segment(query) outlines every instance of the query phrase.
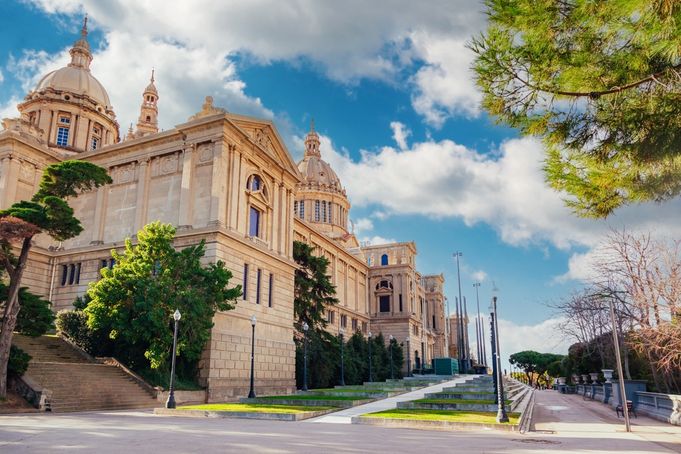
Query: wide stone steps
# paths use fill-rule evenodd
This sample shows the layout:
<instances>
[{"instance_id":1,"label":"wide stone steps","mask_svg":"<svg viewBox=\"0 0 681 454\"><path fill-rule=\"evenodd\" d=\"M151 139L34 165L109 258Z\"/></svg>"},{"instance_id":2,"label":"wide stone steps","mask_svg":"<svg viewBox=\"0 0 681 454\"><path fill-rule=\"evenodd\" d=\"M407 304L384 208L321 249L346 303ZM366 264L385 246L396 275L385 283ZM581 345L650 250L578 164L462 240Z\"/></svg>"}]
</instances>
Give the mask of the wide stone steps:
<instances>
[{"instance_id":1,"label":"wide stone steps","mask_svg":"<svg viewBox=\"0 0 681 454\"><path fill-rule=\"evenodd\" d=\"M34 339L23 336L15 335L12 342L23 349L32 356L26 375L43 388L50 391L48 402L51 410L57 412L96 410L110 410L158 407L158 401L123 370L115 366L90 361L62 339L51 336L43 336Z\"/></svg>"}]
</instances>

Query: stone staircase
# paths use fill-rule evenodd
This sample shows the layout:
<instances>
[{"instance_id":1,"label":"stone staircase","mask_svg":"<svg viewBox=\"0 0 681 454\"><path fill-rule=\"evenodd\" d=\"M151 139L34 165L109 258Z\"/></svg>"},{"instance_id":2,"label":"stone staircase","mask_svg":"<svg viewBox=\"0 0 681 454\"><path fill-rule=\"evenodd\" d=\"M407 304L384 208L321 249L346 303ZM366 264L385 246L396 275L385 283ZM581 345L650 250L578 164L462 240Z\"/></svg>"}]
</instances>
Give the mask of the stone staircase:
<instances>
[{"instance_id":1,"label":"stone staircase","mask_svg":"<svg viewBox=\"0 0 681 454\"><path fill-rule=\"evenodd\" d=\"M96 410L110 410L144 408L152 408L159 405L157 400L122 369L115 366L98 363L91 360L62 339L54 336L42 336L33 338L14 334L12 343L32 356L28 369L25 375L42 387L50 391L49 408L54 412L62 412Z\"/></svg>"}]
</instances>

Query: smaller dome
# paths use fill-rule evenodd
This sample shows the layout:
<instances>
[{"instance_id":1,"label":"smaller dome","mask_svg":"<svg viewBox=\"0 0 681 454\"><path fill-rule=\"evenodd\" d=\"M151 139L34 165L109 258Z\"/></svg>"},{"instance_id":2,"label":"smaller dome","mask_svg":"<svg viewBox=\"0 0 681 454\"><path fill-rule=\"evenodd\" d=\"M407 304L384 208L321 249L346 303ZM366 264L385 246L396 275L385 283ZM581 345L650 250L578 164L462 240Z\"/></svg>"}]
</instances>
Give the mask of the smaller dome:
<instances>
[{"instance_id":1,"label":"smaller dome","mask_svg":"<svg viewBox=\"0 0 681 454\"><path fill-rule=\"evenodd\" d=\"M158 98L158 92L154 82L156 82L155 81L154 75L155 71L156 70L152 69L151 78L150 77L150 82L146 88L145 87L144 93L148 93L155 94Z\"/></svg>"},{"instance_id":2,"label":"smaller dome","mask_svg":"<svg viewBox=\"0 0 681 454\"><path fill-rule=\"evenodd\" d=\"M44 76L36 86L35 91L39 92L49 88L56 90L65 91L77 94L87 95L99 103L106 107L110 107L111 103L108 95L102 84L93 76L91 75L90 71L78 66L67 66L51 72Z\"/></svg>"}]
</instances>

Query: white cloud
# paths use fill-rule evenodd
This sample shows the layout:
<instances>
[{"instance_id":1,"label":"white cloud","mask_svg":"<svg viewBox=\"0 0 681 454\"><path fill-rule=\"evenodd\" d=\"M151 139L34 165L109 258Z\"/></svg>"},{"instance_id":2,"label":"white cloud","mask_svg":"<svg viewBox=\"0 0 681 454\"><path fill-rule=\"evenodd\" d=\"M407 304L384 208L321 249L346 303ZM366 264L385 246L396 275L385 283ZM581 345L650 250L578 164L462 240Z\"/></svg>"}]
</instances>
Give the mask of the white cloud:
<instances>
[{"instance_id":1,"label":"white cloud","mask_svg":"<svg viewBox=\"0 0 681 454\"><path fill-rule=\"evenodd\" d=\"M378 245L396 243L396 240L392 238L385 238L377 235L369 237L363 237L359 238L360 243L364 245Z\"/></svg>"},{"instance_id":2,"label":"white cloud","mask_svg":"<svg viewBox=\"0 0 681 454\"><path fill-rule=\"evenodd\" d=\"M373 230L374 226L372 220L368 218L361 218L355 221L351 221L354 229L354 233L359 235L360 234L368 232Z\"/></svg>"},{"instance_id":3,"label":"white cloud","mask_svg":"<svg viewBox=\"0 0 681 454\"><path fill-rule=\"evenodd\" d=\"M509 355L517 352L527 350L533 350L542 353L549 353L566 354L569 346L575 341L569 339L562 334L559 327L565 321L560 318L551 318L543 321L535 325L523 325L501 318L499 320L499 335L501 354L507 364ZM499 308L500 314L503 314L503 308Z\"/></svg>"},{"instance_id":4,"label":"white cloud","mask_svg":"<svg viewBox=\"0 0 681 454\"><path fill-rule=\"evenodd\" d=\"M4 75L2 71L0 69L0 82L1 84L4 80Z\"/></svg>"},{"instance_id":5,"label":"white cloud","mask_svg":"<svg viewBox=\"0 0 681 454\"><path fill-rule=\"evenodd\" d=\"M470 274L471 278L477 282L483 282L488 279L488 274L484 271L482 270L478 270L471 273Z\"/></svg>"},{"instance_id":6,"label":"white cloud","mask_svg":"<svg viewBox=\"0 0 681 454\"><path fill-rule=\"evenodd\" d=\"M660 236L677 237L681 234L681 198L661 204L650 203L624 207L606 221L578 218L564 204L561 196L546 185L542 168L543 146L533 138L514 139L503 142L498 149L480 151L469 149L450 140L420 142L402 150L391 147L384 147L375 152L362 151L359 160L352 160L348 153L336 151L329 137L321 135L321 154L336 171L347 190L354 207L375 207L386 216L412 214L423 215L435 218L452 217L461 218L468 226L482 222L496 229L503 241L512 245L554 246L567 252L581 247L580 254L596 246L612 228L625 228L632 232L651 231ZM571 270L562 280L584 277L584 259L576 255L571 261Z\"/></svg>"},{"instance_id":7,"label":"white cloud","mask_svg":"<svg viewBox=\"0 0 681 454\"><path fill-rule=\"evenodd\" d=\"M412 39L417 53L426 63L412 78L415 89L412 99L413 109L425 118L426 122L436 127L440 127L447 118L458 114L470 117L477 117L480 112L480 106L481 96L475 85L473 72L470 68L474 59L474 54L464 46L468 37L434 36L427 33L420 32L412 34Z\"/></svg>"},{"instance_id":8,"label":"white cloud","mask_svg":"<svg viewBox=\"0 0 681 454\"><path fill-rule=\"evenodd\" d=\"M408 148L407 139L411 134L411 130L402 123L400 122L394 121L390 123L390 127L393 132L393 138L400 149L403 150Z\"/></svg>"},{"instance_id":9,"label":"white cloud","mask_svg":"<svg viewBox=\"0 0 681 454\"><path fill-rule=\"evenodd\" d=\"M114 98L115 107L122 106L119 116L127 123L127 109L124 105L139 96L139 89L144 87L149 67L153 65L172 75L172 87L179 80L185 80L184 88L193 93L216 87L214 83L196 87L192 71L202 71L199 60L182 56L175 66L172 57L186 52L205 59L206 64L222 78L225 70L232 71L227 99L234 102L230 109L245 103L257 108L258 101L247 99L228 62L216 63L238 53L260 64L281 60L317 68L331 79L352 84L363 78L379 79L394 83L403 83L405 79L411 80L414 108L433 125L440 125L447 116L459 114L476 115L479 96L472 84L468 67L472 56L463 47L465 40L482 29L485 23L481 5L471 8L470 2L463 0L431 0L426 4L409 0L373 1L347 0L340 9L335 3L310 0L276 1L272 0L215 2L209 0L185 2L118 0L107 2L95 0L27 0L60 21L68 13L74 32L80 16L87 10L91 26L101 29L109 46L128 41L127 54L108 52L112 64L98 66L116 66L115 74L131 82L122 97ZM172 103L179 110L187 109L186 95ZM162 71L159 71L159 90L163 87ZM171 87L169 94L177 94Z\"/></svg>"}]
</instances>

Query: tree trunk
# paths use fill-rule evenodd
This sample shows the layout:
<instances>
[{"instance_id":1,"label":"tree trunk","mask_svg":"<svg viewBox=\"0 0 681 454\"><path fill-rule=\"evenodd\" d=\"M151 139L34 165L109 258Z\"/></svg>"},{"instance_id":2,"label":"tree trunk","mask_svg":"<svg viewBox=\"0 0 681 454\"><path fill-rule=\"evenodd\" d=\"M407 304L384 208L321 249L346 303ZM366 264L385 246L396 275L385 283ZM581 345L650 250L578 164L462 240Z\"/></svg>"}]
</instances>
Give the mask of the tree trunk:
<instances>
[{"instance_id":1,"label":"tree trunk","mask_svg":"<svg viewBox=\"0 0 681 454\"><path fill-rule=\"evenodd\" d=\"M7 369L13 332L15 328L20 307L18 296L21 280L31 245L32 238L26 238L23 242L18 262L10 274L10 282L4 315L0 332L0 398L6 398L7 390Z\"/></svg>"}]
</instances>

